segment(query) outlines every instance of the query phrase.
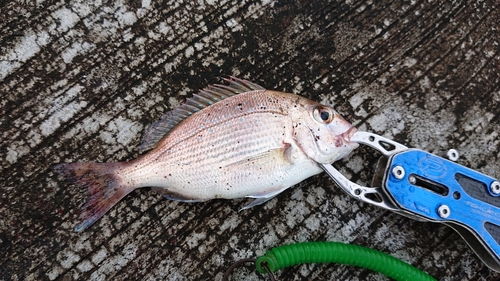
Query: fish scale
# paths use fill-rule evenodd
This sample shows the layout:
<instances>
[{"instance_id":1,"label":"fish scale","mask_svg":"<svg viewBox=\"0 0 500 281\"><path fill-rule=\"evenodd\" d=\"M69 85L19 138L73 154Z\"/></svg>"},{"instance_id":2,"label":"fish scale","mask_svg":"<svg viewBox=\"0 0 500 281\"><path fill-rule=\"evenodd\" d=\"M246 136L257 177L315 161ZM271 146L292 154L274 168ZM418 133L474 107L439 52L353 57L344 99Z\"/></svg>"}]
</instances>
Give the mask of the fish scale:
<instances>
[{"instance_id":1,"label":"fish scale","mask_svg":"<svg viewBox=\"0 0 500 281\"><path fill-rule=\"evenodd\" d=\"M220 136L213 141L208 134L200 141L196 140L196 135L192 136L179 143L158 158L158 162L162 167L155 168L150 166L148 170L152 171L161 170L173 175L165 180L161 174L157 175L149 172L143 176L148 178L144 186L157 186L162 185L177 186L181 189L185 189L184 194L189 198L197 197L202 199L217 198L226 198L231 196L226 188L216 189L221 182L236 188L242 188L242 191L233 190L229 192L240 194L244 193L253 194L255 187L244 185L244 181L255 181L259 175L249 176L246 171L231 169L232 164L254 158L255 155L260 155L270 150L282 148L284 139L283 134L276 134L276 128L282 128L280 120L271 119L266 123L257 124L252 128L243 129L236 124L229 126L220 126L221 130L215 130L212 134ZM274 178L273 172L279 162L274 161L272 165L262 166L262 171L267 177ZM174 177L178 173L182 173L182 177ZM273 186L271 181L268 187Z\"/></svg>"},{"instance_id":2,"label":"fish scale","mask_svg":"<svg viewBox=\"0 0 500 281\"><path fill-rule=\"evenodd\" d=\"M170 111L146 131L139 150L148 152L136 159L127 162L105 163L63 163L53 166L54 170L76 184L87 188L91 197L83 208L80 217L83 222L74 229L80 231L88 227L103 215L122 198L135 189L143 187L151 187L169 199L190 202L221 198L229 199L247 197L256 199L243 209L263 203L281 192L305 179L322 171L317 163L331 163L349 154L358 145L350 141L350 137L356 130L332 108L294 94L267 90L254 83L232 77L226 80L230 85L214 85L202 90L182 105Z\"/></svg>"}]
</instances>

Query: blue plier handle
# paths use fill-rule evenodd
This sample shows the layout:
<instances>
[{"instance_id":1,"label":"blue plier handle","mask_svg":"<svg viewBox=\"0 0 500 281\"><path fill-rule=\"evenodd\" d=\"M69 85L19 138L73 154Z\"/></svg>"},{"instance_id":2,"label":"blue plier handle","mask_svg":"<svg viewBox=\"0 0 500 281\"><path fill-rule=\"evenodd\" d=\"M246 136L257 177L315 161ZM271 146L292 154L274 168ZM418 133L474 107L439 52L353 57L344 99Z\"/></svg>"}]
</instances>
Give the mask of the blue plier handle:
<instances>
[{"instance_id":1,"label":"blue plier handle","mask_svg":"<svg viewBox=\"0 0 500 281\"><path fill-rule=\"evenodd\" d=\"M322 164L323 168L338 185L346 192L357 199L417 220L443 223L456 230L488 267L500 272L500 182L493 178L441 157L422 150L410 148L391 140L372 133L358 131L352 136L351 141L370 146L383 154L372 182L373 187L362 186L351 181L344 176L330 164ZM451 149L448 158L455 161L458 157L458 152Z\"/></svg>"}]
</instances>

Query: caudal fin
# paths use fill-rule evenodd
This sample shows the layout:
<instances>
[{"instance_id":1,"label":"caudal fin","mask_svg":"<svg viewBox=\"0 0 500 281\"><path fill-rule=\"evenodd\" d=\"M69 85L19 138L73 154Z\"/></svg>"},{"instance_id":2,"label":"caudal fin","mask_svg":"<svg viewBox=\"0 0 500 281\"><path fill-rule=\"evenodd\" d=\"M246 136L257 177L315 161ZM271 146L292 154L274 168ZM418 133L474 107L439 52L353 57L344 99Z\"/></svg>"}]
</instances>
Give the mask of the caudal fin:
<instances>
[{"instance_id":1,"label":"caudal fin","mask_svg":"<svg viewBox=\"0 0 500 281\"><path fill-rule=\"evenodd\" d=\"M120 200L134 189L124 186L121 179L116 173L121 163L61 163L51 167L54 171L63 176L70 182L83 187L86 187L89 194L89 198L87 202L82 208L80 216L81 223L75 227L75 231L79 232L90 226L100 218Z\"/></svg>"}]
</instances>

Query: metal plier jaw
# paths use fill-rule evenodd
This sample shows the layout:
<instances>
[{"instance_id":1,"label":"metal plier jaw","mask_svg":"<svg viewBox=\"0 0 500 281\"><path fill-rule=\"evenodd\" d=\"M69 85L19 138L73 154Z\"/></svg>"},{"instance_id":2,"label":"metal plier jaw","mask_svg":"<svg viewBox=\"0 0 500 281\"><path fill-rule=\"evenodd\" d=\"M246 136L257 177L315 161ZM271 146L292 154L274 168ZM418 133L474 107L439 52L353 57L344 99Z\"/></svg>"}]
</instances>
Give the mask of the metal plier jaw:
<instances>
[{"instance_id":1,"label":"metal plier jaw","mask_svg":"<svg viewBox=\"0 0 500 281\"><path fill-rule=\"evenodd\" d=\"M393 202L389 195L380 187L367 187L359 185L349 180L330 164L321 164L322 167L337 184L347 193L351 196L359 200L394 212L399 212L400 210ZM378 135L366 132L357 131L351 138L351 141L370 146L383 154L384 156L389 157L394 154L403 151L408 150L408 147Z\"/></svg>"},{"instance_id":2,"label":"metal plier jaw","mask_svg":"<svg viewBox=\"0 0 500 281\"><path fill-rule=\"evenodd\" d=\"M416 220L443 223L449 226L459 233L485 264L492 269L500 272L500 182L493 178L453 162L458 158L458 152L450 149L447 159L425 151L408 147L394 141L372 133L359 131L352 136L351 141L370 146L384 155L380 160L372 182L372 187L361 186L349 180L330 164L321 164L322 167L337 184L347 193L358 200L389 210Z\"/></svg>"}]
</instances>

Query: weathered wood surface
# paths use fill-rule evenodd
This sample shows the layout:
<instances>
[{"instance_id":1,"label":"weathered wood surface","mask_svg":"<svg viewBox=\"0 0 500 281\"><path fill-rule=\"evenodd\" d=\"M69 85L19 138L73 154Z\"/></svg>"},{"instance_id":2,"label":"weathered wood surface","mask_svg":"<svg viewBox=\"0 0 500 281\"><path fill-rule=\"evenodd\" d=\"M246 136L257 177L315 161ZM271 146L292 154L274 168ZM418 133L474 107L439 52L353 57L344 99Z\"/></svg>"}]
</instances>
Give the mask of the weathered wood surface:
<instances>
[{"instance_id":1,"label":"weathered wood surface","mask_svg":"<svg viewBox=\"0 0 500 281\"><path fill-rule=\"evenodd\" d=\"M271 1L185 1L63 1L5 1L1 3L0 24L1 161L0 180L0 280L220 280L225 269L235 260L260 255L273 246L300 241L339 241L368 246L396 256L443 280L498 280L500 275L488 269L456 233L446 226L414 221L349 198L324 174L309 179L265 204L243 212L237 212L248 200L222 200L192 204L170 202L147 189L137 190L128 196L92 227L82 233L73 233L79 208L85 200L84 191L59 180L49 168L52 163L71 161L117 161L137 158L140 136L148 124L207 84L221 81L217 77L232 75L252 80L270 89L294 92L331 105L362 129L379 133L411 146L433 151L457 148L461 153L460 163L498 178L500 158L500 67L499 42L500 13L497 1ZM362 269L338 265L304 265L277 272L279 280L386 280L382 276ZM345 174L361 183L368 183L378 156L371 149L360 148L348 159L337 164ZM264 280L253 269L242 267L233 274L234 280Z\"/></svg>"}]
</instances>

